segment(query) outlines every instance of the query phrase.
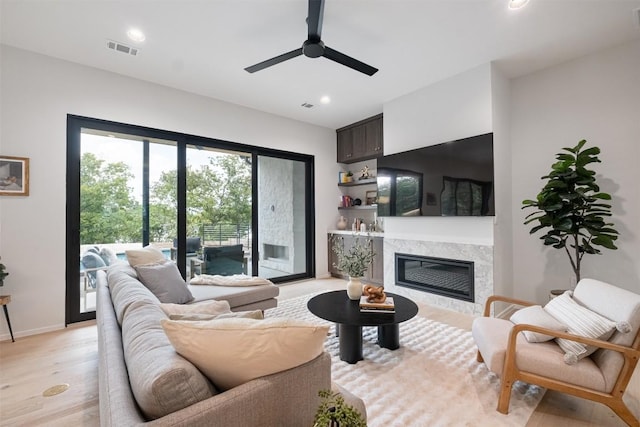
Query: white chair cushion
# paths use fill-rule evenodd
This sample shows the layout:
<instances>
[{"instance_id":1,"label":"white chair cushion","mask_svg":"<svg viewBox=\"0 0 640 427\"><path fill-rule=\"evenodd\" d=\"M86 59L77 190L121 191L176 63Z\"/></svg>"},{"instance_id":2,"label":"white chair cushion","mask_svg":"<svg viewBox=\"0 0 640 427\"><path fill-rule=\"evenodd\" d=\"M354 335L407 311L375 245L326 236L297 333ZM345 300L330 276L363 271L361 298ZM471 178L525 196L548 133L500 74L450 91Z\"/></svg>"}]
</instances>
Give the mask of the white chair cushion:
<instances>
[{"instance_id":1,"label":"white chair cushion","mask_svg":"<svg viewBox=\"0 0 640 427\"><path fill-rule=\"evenodd\" d=\"M606 391L607 384L598 366L588 357L580 360L574 365L567 367L563 360L564 352L555 341L551 341L540 343L529 343L523 335L519 334L517 338L516 351L516 364L520 370L537 374L601 391ZM472 335L487 367L499 376L503 374L504 363L509 335L514 325L509 320L487 317L475 318L472 325Z\"/></svg>"},{"instance_id":2,"label":"white chair cushion","mask_svg":"<svg viewBox=\"0 0 640 427\"><path fill-rule=\"evenodd\" d=\"M616 323L587 308L582 306L575 302L571 296L571 292L568 291L563 294L553 299L545 305L544 310L559 321L568 327L567 332L579 336L606 340L611 337L616 327ZM556 338L556 342L565 352L566 356L564 360L568 364L573 364L597 350L596 346L590 346L571 340L560 338Z\"/></svg>"}]
</instances>

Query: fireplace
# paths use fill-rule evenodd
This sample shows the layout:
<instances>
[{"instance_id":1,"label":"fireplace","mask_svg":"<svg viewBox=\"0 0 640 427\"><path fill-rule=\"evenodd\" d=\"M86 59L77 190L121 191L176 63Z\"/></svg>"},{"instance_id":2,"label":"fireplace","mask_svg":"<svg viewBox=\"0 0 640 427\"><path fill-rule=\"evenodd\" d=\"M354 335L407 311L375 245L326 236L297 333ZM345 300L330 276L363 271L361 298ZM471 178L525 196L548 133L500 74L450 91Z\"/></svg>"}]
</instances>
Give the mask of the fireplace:
<instances>
[{"instance_id":1,"label":"fireplace","mask_svg":"<svg viewBox=\"0 0 640 427\"><path fill-rule=\"evenodd\" d=\"M395 279L396 285L470 302L474 302L474 263L470 261L464 261L398 253L395 253Z\"/></svg>"}]
</instances>

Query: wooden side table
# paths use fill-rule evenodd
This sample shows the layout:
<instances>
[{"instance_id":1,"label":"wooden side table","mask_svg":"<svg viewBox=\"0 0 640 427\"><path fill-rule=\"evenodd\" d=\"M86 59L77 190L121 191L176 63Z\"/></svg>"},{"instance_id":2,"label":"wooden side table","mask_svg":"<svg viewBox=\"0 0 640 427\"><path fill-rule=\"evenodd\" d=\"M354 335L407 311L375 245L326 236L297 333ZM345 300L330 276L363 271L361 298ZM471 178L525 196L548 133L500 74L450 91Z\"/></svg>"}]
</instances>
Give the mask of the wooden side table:
<instances>
[{"instance_id":1,"label":"wooden side table","mask_svg":"<svg viewBox=\"0 0 640 427\"><path fill-rule=\"evenodd\" d=\"M11 336L12 342L15 342L9 317L7 305L11 302L11 296L9 295L0 295L0 303L3 307L5 316Z\"/></svg>"}]
</instances>

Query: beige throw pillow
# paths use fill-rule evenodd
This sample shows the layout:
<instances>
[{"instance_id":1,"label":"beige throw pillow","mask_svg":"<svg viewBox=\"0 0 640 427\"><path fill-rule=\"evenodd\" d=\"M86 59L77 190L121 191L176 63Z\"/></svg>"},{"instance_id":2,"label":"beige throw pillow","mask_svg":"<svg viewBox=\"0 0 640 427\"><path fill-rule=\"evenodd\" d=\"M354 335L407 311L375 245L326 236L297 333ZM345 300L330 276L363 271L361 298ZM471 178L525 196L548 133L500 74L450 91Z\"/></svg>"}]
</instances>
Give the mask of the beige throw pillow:
<instances>
[{"instance_id":1,"label":"beige throw pillow","mask_svg":"<svg viewBox=\"0 0 640 427\"><path fill-rule=\"evenodd\" d=\"M177 352L191 362L220 389L227 390L256 378L293 368L314 359L323 352L323 346L329 327L292 319L276 318L261 320L234 318L200 322L161 320L162 327Z\"/></svg>"},{"instance_id":2,"label":"beige throw pillow","mask_svg":"<svg viewBox=\"0 0 640 427\"><path fill-rule=\"evenodd\" d=\"M542 327L556 331L565 332L567 331L567 326L561 323L548 313L539 305L534 305L518 310L511 316L510 321L516 324L527 324ZM544 334L531 331L522 331L523 334L528 342L545 342L554 339L554 337L549 335Z\"/></svg>"},{"instance_id":3,"label":"beige throw pillow","mask_svg":"<svg viewBox=\"0 0 640 427\"><path fill-rule=\"evenodd\" d=\"M152 264L165 262L166 260L162 252L159 250L151 246L146 246L145 248L139 249L126 250L125 253L128 261L131 266L135 267L139 265Z\"/></svg>"},{"instance_id":4,"label":"beige throw pillow","mask_svg":"<svg viewBox=\"0 0 640 427\"><path fill-rule=\"evenodd\" d=\"M218 315L231 312L229 303L225 300L209 300L190 304L184 304L162 303L160 306L167 316L176 315L197 314Z\"/></svg>"}]
</instances>

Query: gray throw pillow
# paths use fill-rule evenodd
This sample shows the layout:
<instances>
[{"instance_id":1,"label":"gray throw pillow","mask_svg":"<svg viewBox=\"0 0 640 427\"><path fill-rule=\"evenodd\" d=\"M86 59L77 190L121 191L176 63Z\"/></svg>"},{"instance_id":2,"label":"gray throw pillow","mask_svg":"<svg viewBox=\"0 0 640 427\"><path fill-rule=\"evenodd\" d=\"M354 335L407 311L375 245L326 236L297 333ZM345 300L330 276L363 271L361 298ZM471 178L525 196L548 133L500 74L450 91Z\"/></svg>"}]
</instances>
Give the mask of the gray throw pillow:
<instances>
[{"instance_id":1,"label":"gray throw pillow","mask_svg":"<svg viewBox=\"0 0 640 427\"><path fill-rule=\"evenodd\" d=\"M134 267L138 275L139 280L163 303L186 304L194 299L179 271L175 263L169 261L164 263L156 264L139 265Z\"/></svg>"}]
</instances>

